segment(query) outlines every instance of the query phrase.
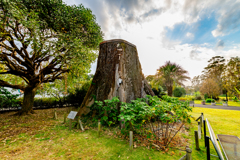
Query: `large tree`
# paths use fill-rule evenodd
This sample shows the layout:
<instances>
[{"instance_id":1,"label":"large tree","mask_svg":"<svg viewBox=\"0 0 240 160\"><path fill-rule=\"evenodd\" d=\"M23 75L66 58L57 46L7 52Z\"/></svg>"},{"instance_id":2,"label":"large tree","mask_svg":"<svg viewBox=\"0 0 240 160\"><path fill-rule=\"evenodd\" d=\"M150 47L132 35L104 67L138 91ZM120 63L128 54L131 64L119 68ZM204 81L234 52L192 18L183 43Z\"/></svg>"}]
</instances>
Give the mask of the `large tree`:
<instances>
[{"instance_id":1,"label":"large tree","mask_svg":"<svg viewBox=\"0 0 240 160\"><path fill-rule=\"evenodd\" d=\"M0 62L6 66L5 71L0 73L6 75L12 75L20 77L24 80L24 84L12 84L2 78L0 80L0 86L8 87L16 89L20 89L24 91L24 96L22 108L20 114L32 113L33 112L32 108L35 94L38 87L43 83L53 82L58 79L62 79L64 73L68 72L71 67L79 65L81 66L88 65L92 60L91 56L97 56L91 51L97 48L99 42L102 40L102 34L99 26L96 22L95 17L90 10L81 5L77 6L69 6L65 4L60 0L1 0L0 5L0 46L2 49L0 56Z\"/></svg>"},{"instance_id":2,"label":"large tree","mask_svg":"<svg viewBox=\"0 0 240 160\"><path fill-rule=\"evenodd\" d=\"M191 78L187 76L188 72L189 71L184 70L181 66L175 63L173 63L169 61L168 60L165 64L158 69L156 74L156 78L162 81L165 86L166 86L168 93L169 96L172 96L173 88L174 83L178 85L182 85L184 86L183 82L190 79Z\"/></svg>"},{"instance_id":3,"label":"large tree","mask_svg":"<svg viewBox=\"0 0 240 160\"><path fill-rule=\"evenodd\" d=\"M221 56L214 56L216 57L212 57L208 62L210 63L205 67L203 71L204 75L203 73L205 79L210 78L215 80L215 81L219 86L220 90L224 89L223 88L222 83L223 83L222 79L223 73L225 69L225 58Z\"/></svg>"},{"instance_id":4,"label":"large tree","mask_svg":"<svg viewBox=\"0 0 240 160\"><path fill-rule=\"evenodd\" d=\"M226 65L225 72L224 70L223 77L223 86L229 93L234 95L238 95L238 93L236 89L234 88L240 89L240 58L238 57L231 57Z\"/></svg>"},{"instance_id":5,"label":"large tree","mask_svg":"<svg viewBox=\"0 0 240 160\"><path fill-rule=\"evenodd\" d=\"M209 98L210 97L217 97L220 93L220 88L218 84L215 80L216 79L208 78L207 79L203 81L202 86L200 88L200 92L203 94L207 94Z\"/></svg>"}]
</instances>

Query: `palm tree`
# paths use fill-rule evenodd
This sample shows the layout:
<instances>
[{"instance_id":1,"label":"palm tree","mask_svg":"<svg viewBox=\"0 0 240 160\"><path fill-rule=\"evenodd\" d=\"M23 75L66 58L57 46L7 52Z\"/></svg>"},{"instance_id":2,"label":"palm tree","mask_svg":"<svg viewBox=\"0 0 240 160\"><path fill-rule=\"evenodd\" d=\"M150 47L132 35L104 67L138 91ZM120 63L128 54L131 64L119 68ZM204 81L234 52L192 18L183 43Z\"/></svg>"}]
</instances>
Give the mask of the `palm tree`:
<instances>
[{"instance_id":1,"label":"palm tree","mask_svg":"<svg viewBox=\"0 0 240 160\"><path fill-rule=\"evenodd\" d=\"M191 78L187 76L188 72L189 71L184 70L181 66L175 63L170 63L172 62L168 61L166 63L157 70L156 77L159 81L163 81L161 82L166 86L168 93L169 96L172 96L173 91L173 87L174 83L180 85L184 85L183 82Z\"/></svg>"}]
</instances>

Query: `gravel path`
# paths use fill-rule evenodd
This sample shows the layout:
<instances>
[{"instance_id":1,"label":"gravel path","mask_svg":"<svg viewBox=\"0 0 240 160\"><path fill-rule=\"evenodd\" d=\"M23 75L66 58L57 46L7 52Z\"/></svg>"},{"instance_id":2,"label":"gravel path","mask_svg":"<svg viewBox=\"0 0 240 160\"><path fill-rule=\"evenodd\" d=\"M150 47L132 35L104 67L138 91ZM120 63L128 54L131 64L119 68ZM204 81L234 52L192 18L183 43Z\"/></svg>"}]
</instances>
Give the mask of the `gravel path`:
<instances>
[{"instance_id":1,"label":"gravel path","mask_svg":"<svg viewBox=\"0 0 240 160\"><path fill-rule=\"evenodd\" d=\"M205 108L218 109L231 110L235 110L240 111L240 107L232 106L219 106L215 105L217 106L206 105L198 104L194 104L194 107L200 107ZM192 106L191 104L190 106Z\"/></svg>"}]
</instances>

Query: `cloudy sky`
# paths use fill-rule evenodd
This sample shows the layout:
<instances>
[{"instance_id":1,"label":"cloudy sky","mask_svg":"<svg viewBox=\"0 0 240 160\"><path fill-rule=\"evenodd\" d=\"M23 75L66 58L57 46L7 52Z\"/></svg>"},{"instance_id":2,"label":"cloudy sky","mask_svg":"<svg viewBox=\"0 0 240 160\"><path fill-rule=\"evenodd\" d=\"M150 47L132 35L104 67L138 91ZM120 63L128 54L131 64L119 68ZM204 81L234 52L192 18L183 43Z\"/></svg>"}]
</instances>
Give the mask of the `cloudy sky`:
<instances>
[{"instance_id":1,"label":"cloudy sky","mask_svg":"<svg viewBox=\"0 0 240 160\"><path fill-rule=\"evenodd\" d=\"M151 75L156 73L157 68L169 60L181 65L184 69L188 71L190 78L201 74L202 69L207 66L207 61L212 57L218 55L228 58L234 56L240 55L240 0L63 0L70 5L77 5L82 4L86 7L91 9L103 31L105 40L114 39L124 39L136 45L138 52L144 75ZM96 64L91 68L95 71Z\"/></svg>"}]
</instances>

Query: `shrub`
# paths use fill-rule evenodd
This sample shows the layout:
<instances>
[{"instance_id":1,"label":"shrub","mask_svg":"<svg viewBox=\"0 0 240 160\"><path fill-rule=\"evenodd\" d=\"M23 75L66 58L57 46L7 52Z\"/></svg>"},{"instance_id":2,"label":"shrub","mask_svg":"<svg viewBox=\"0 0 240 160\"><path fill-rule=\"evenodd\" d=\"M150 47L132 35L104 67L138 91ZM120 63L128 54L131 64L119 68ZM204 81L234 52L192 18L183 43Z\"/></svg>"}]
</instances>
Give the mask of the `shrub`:
<instances>
[{"instance_id":1,"label":"shrub","mask_svg":"<svg viewBox=\"0 0 240 160\"><path fill-rule=\"evenodd\" d=\"M195 96L194 99L197 100L202 100L202 98L199 94L198 96Z\"/></svg>"},{"instance_id":2,"label":"shrub","mask_svg":"<svg viewBox=\"0 0 240 160\"><path fill-rule=\"evenodd\" d=\"M208 94L204 94L204 99L206 100L208 98Z\"/></svg>"},{"instance_id":3,"label":"shrub","mask_svg":"<svg viewBox=\"0 0 240 160\"><path fill-rule=\"evenodd\" d=\"M206 103L214 103L216 101L213 99L206 99Z\"/></svg>"},{"instance_id":4,"label":"shrub","mask_svg":"<svg viewBox=\"0 0 240 160\"><path fill-rule=\"evenodd\" d=\"M0 108L6 108L16 106L18 105L18 102L17 97L19 96L18 94L14 95L16 94L13 94L6 89L2 87L0 87Z\"/></svg>"},{"instance_id":5,"label":"shrub","mask_svg":"<svg viewBox=\"0 0 240 160\"><path fill-rule=\"evenodd\" d=\"M127 136L130 130L134 131L134 133L143 138L149 140L149 143L155 140L155 143L163 148L167 147L177 133L185 123L190 123L190 115L187 113L192 110L189 106L189 102L181 102L176 98L165 96L161 99L156 96L152 97L148 96L145 98L140 98L131 101L131 103L120 102L117 97L113 97L113 100L96 101L90 108L91 111L85 118L93 117L93 120L96 121L100 119L103 125L112 125L117 124L118 121L122 122L125 126L120 131ZM179 130L172 131L170 128L171 127L179 128ZM120 114L116 107L120 104ZM160 134L164 132L165 134Z\"/></svg>"},{"instance_id":6,"label":"shrub","mask_svg":"<svg viewBox=\"0 0 240 160\"><path fill-rule=\"evenodd\" d=\"M238 98L235 96L231 98L232 101L237 102L238 102Z\"/></svg>"},{"instance_id":7,"label":"shrub","mask_svg":"<svg viewBox=\"0 0 240 160\"><path fill-rule=\"evenodd\" d=\"M74 92L69 93L69 94L66 98L66 100L70 103L74 104L75 103L81 104L82 103L87 92L91 84L91 81L87 81L89 82L84 83L81 88L76 88Z\"/></svg>"},{"instance_id":8,"label":"shrub","mask_svg":"<svg viewBox=\"0 0 240 160\"><path fill-rule=\"evenodd\" d=\"M186 94L186 92L184 88L180 87L176 87L173 91L173 95L176 97L180 97L185 94Z\"/></svg>"}]
</instances>

